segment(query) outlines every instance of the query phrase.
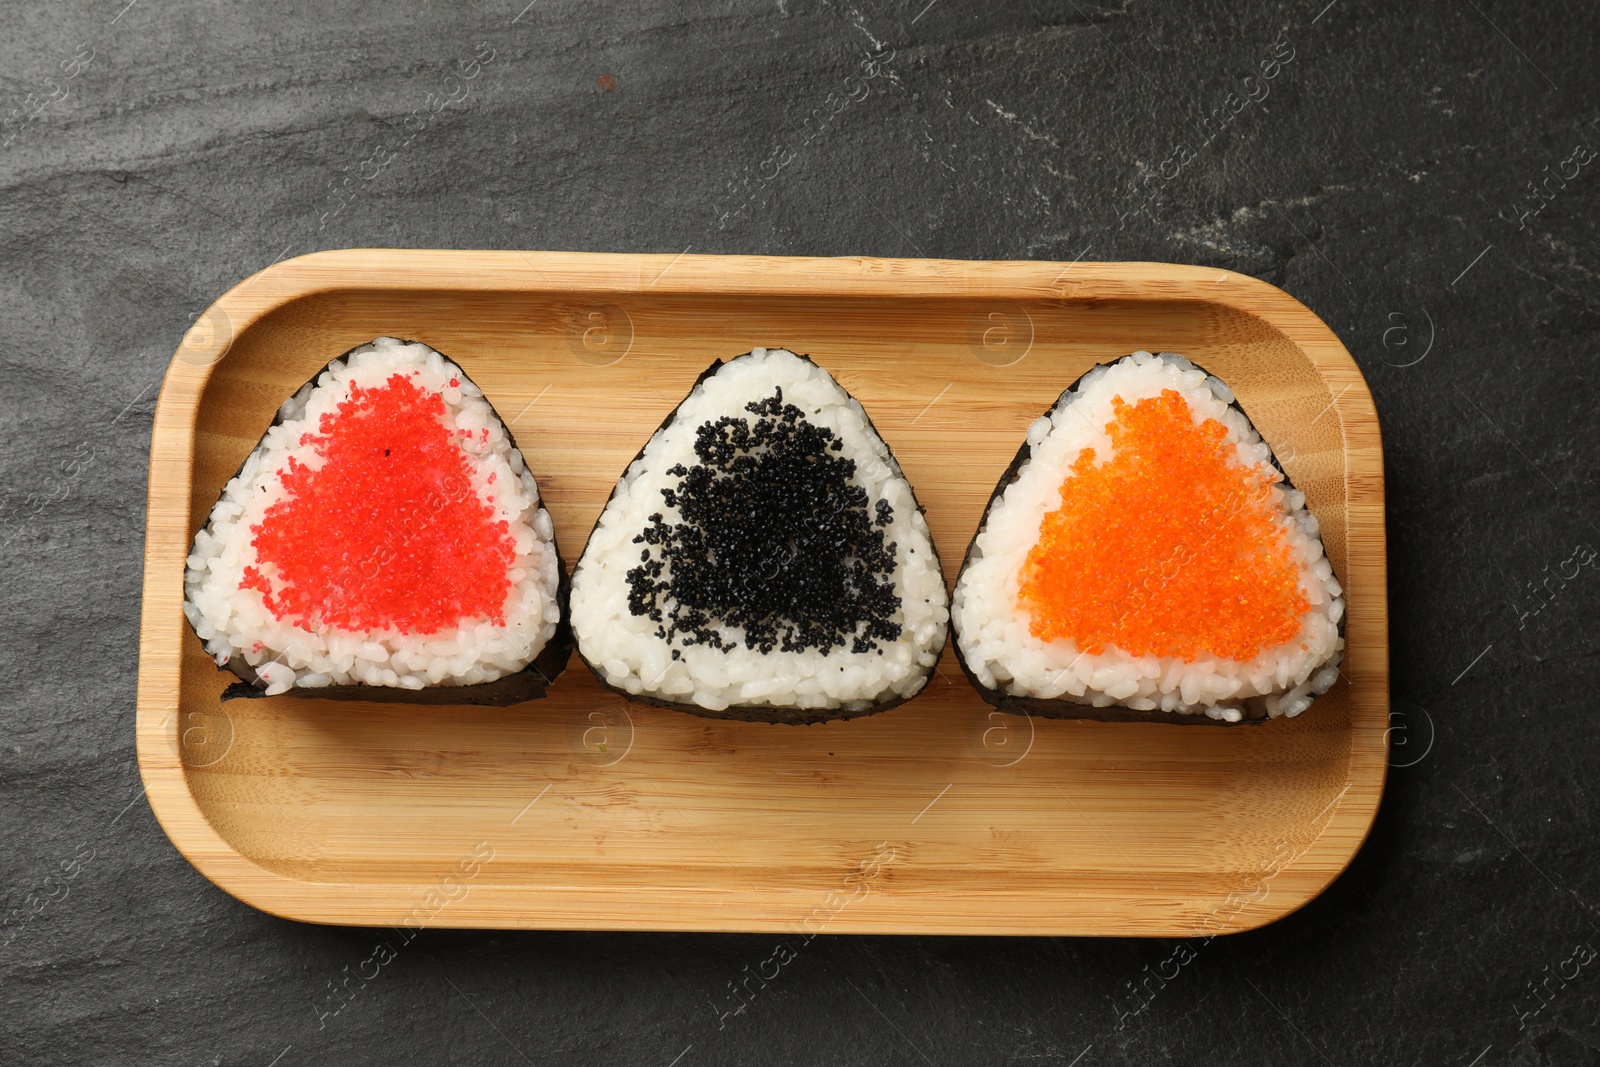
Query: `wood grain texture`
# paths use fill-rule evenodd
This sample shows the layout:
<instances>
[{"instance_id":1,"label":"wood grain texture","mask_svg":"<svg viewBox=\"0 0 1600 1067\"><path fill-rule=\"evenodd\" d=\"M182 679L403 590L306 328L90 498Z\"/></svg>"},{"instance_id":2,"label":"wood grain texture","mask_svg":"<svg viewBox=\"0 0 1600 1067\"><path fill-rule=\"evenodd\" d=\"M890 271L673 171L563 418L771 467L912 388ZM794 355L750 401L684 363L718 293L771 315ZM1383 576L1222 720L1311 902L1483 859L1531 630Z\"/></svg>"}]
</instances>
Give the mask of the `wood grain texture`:
<instances>
[{"instance_id":1,"label":"wood grain texture","mask_svg":"<svg viewBox=\"0 0 1600 1067\"><path fill-rule=\"evenodd\" d=\"M1343 870L1369 830L1383 789L1387 751L1387 630L1382 450L1371 394L1345 348L1314 314L1272 285L1214 269L1170 265L348 250L277 263L223 295L182 342L165 380L153 429L137 716L139 760L152 809L180 851L219 887L268 912L312 922L414 926L1183 936L1256 927L1302 906ZM949 651L926 695L880 716L803 728L721 721L623 704L574 662L546 700L507 709L406 707L299 699L217 702L225 683L181 618L183 562L194 531L288 393L330 357L382 333L424 341L467 367L517 435L565 546L581 545L622 468L710 361L766 344L811 354L863 403L915 486L951 580L987 498L1031 422L1087 367L1141 348L1185 353L1228 382L1318 516L1329 555L1348 592L1348 647L1343 679L1303 717L1244 730L1028 719L994 712L964 683Z\"/></svg>"}]
</instances>

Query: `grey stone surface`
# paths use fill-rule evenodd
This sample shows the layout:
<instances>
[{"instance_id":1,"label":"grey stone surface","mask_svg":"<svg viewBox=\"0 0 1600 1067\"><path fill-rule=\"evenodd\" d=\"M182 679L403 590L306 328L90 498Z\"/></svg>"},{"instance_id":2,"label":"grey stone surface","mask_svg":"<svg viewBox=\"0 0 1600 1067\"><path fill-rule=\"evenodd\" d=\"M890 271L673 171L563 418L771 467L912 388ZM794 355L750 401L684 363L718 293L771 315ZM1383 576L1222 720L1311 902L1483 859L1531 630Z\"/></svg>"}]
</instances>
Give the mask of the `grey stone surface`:
<instances>
[{"instance_id":1,"label":"grey stone surface","mask_svg":"<svg viewBox=\"0 0 1600 1067\"><path fill-rule=\"evenodd\" d=\"M683 0L600 6L566 0L264 5L78 2L6 6L0 44L0 416L4 489L0 675L0 1062L9 1064L540 1063L1570 1064L1600 1062L1600 960L1563 964L1599 941L1595 568L1533 592L1580 544L1595 545L1600 160L1573 164L1576 146L1600 147L1595 7L1575 2L1317 0L1109 5L1097 0L713 3ZM1131 990L1178 946L1133 940L818 937L743 1015L718 1023L727 983L771 951L772 937L425 932L324 1027L315 1009L329 982L371 954L375 932L304 926L263 915L214 889L171 848L142 798L132 738L148 434L157 379L191 320L222 290L282 255L345 245L1180 261L1237 269L1281 285L1325 318L1357 357L1376 395L1387 447L1396 761L1372 836L1347 873L1304 910L1264 930L1204 944L1141 1012ZM868 83L847 81L870 51L893 56ZM447 78L482 47L492 58L467 82Z\"/></svg>"}]
</instances>

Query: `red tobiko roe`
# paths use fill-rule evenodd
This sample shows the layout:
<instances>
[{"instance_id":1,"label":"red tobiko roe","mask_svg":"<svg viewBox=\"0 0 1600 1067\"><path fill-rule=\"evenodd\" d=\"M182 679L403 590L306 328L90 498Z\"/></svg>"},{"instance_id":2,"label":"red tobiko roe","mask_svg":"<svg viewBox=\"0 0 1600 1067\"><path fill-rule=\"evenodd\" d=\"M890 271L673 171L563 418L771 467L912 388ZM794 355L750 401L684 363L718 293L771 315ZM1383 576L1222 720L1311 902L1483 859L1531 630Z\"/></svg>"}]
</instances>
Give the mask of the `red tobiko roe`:
<instances>
[{"instance_id":1,"label":"red tobiko roe","mask_svg":"<svg viewBox=\"0 0 1600 1067\"><path fill-rule=\"evenodd\" d=\"M480 618L502 627L515 549L507 521L493 519L494 509L472 489L470 461L444 420L445 399L398 372L378 387L351 386L350 397L320 419L319 432L303 434L300 444L312 446L324 462L315 471L292 457L279 475L287 496L267 509L260 524L251 526L259 567L247 567L239 587L258 590L274 617L308 630L334 629L362 633L388 628L428 636Z\"/></svg>"}]
</instances>

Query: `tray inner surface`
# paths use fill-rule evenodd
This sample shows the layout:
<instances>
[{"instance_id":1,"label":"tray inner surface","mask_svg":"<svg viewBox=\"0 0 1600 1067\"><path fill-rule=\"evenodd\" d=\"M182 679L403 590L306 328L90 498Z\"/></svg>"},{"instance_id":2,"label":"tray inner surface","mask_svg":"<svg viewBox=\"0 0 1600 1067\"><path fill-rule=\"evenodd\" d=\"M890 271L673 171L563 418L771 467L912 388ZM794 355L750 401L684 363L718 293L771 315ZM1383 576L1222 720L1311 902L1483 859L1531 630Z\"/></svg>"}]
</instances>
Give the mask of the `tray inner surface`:
<instances>
[{"instance_id":1,"label":"tray inner surface","mask_svg":"<svg viewBox=\"0 0 1600 1067\"><path fill-rule=\"evenodd\" d=\"M1152 903L1152 922L1166 930L1174 907L1197 922L1219 915L1225 927L1251 924L1217 902L1262 888L1325 829L1327 812L1347 785L1353 737L1347 679L1301 718L1253 728L1189 728L1032 720L994 713L967 687L949 649L928 691L906 707L857 721L798 728L726 722L631 706L602 690L575 657L549 699L509 709L405 707L297 699L216 702L226 682L185 629L178 742L189 785L205 817L232 849L259 866L305 883L409 885L420 899L477 855L476 885L594 893L596 913L623 911L629 888L657 895L771 894L773 920L856 912L892 926L897 906L937 896L952 923L1008 930L1069 900ZM1227 380L1319 517L1329 557L1347 585L1346 457L1333 393L1303 352L1264 320L1207 300L1124 301L835 298L620 293L606 296L358 289L307 295L271 312L239 335L206 386L198 417L189 531L193 532L283 400L327 359L383 333L424 341L463 364L510 424L538 480L569 570L618 474L711 359L773 345L812 355L861 401L898 458L924 506L948 579L952 580L988 495L1031 422L1088 366L1142 348L1183 352ZM854 871L873 892L844 891ZM1135 912L1120 927L1139 933Z\"/></svg>"}]
</instances>

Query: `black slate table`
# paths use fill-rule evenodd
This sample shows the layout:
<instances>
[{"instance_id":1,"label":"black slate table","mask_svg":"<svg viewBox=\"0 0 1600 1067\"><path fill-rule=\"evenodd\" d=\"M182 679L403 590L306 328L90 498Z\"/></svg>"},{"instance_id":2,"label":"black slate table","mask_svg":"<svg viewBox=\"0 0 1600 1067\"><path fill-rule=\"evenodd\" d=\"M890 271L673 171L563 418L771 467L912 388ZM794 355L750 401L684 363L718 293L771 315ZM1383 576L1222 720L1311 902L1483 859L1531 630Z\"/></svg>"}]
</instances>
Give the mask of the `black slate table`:
<instances>
[{"instance_id":1,"label":"black slate table","mask_svg":"<svg viewBox=\"0 0 1600 1067\"><path fill-rule=\"evenodd\" d=\"M558 0L328 5L79 1L7 7L0 42L0 318L4 480L0 760L0 1063L28 1064L594 1063L1263 1064L1572 1064L1600 1062L1597 637L1600 567L1568 562L1600 545L1595 523L1600 169L1600 13L1591 4L1456 0L1159 4L668 0L605 6ZM142 798L132 731L150 413L163 369L192 320L227 286L286 255L351 246L1177 261L1243 271L1288 289L1344 338L1374 391L1387 445L1395 746L1386 794L1369 842L1327 893L1281 923L1213 942L820 936L742 1016L720 1017L729 983L768 953L770 937L427 932L332 1019L319 1006L370 953L373 931L301 926L256 912L209 885L171 848Z\"/></svg>"}]
</instances>

